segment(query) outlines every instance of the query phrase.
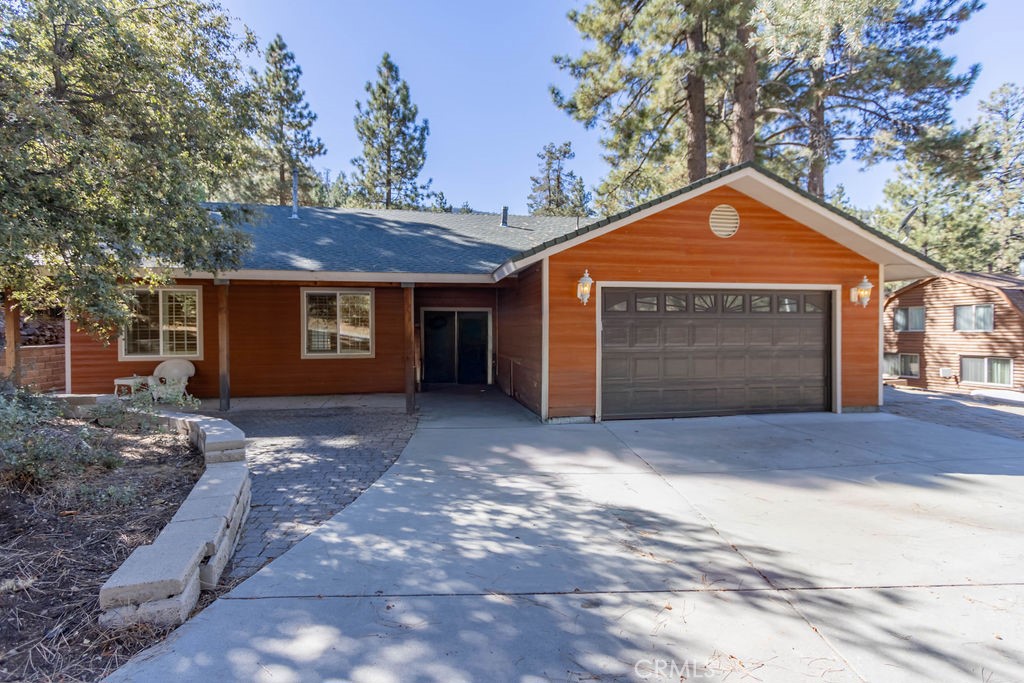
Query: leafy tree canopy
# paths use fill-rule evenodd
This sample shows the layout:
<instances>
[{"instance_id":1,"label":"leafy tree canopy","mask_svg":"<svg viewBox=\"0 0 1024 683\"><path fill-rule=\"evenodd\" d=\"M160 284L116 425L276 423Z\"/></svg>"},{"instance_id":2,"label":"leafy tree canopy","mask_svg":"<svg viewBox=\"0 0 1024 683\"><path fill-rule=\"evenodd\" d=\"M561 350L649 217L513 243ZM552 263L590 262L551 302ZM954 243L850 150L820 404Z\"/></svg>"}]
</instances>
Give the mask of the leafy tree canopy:
<instances>
[{"instance_id":1,"label":"leafy tree canopy","mask_svg":"<svg viewBox=\"0 0 1024 683\"><path fill-rule=\"evenodd\" d=\"M16 299L31 307L64 305L99 331L127 317L131 296L118 286L143 271L148 282L162 282L166 266L214 272L236 265L248 242L233 226L242 217L228 210L215 217L199 203L238 170L246 138L253 126L251 98L237 54L252 43L233 34L230 19L215 5L199 0L168 0L153 4L121 0L0 0L0 178L0 288L11 288Z\"/></svg>"},{"instance_id":2,"label":"leafy tree canopy","mask_svg":"<svg viewBox=\"0 0 1024 683\"><path fill-rule=\"evenodd\" d=\"M594 213L590 205L591 195L586 189L584 181L571 170L566 167L566 162L576 157L569 141L560 144L548 143L538 155L540 175L531 177L531 192L526 203L531 215L564 216L590 216Z\"/></svg>"},{"instance_id":3,"label":"leafy tree canopy","mask_svg":"<svg viewBox=\"0 0 1024 683\"><path fill-rule=\"evenodd\" d=\"M419 208L429 191L430 181L421 185L419 177L426 159L425 143L429 132L429 121L418 122L418 108L412 103L407 82L401 79L398 67L386 52L377 68L377 82L367 82L365 88L368 97L366 103L356 102L355 128L363 147L363 155L352 160L355 170L350 181L353 191L363 205L370 207L395 208Z\"/></svg>"}]
</instances>

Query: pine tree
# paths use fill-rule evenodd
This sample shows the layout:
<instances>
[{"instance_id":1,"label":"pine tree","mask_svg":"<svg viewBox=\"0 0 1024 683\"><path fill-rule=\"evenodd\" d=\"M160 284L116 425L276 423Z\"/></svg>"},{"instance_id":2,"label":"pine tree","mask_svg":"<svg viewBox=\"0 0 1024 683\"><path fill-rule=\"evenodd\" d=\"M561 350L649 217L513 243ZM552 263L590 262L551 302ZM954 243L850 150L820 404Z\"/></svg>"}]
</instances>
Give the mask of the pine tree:
<instances>
[{"instance_id":1,"label":"pine tree","mask_svg":"<svg viewBox=\"0 0 1024 683\"><path fill-rule=\"evenodd\" d=\"M355 193L366 206L389 208L419 208L431 182L420 184L418 179L426 159L425 145L430 123L425 118L421 123L417 123L418 109L411 101L408 84L400 78L399 69L386 52L377 69L377 82L366 82L365 89L368 95L365 105L357 101L355 122L356 132L363 146L363 155L352 160L355 170L351 182Z\"/></svg>"},{"instance_id":2,"label":"pine tree","mask_svg":"<svg viewBox=\"0 0 1024 683\"><path fill-rule=\"evenodd\" d=\"M531 215L564 216L586 216L593 215L590 205L591 194L586 191L583 181L572 171L566 168L566 162L574 158L575 154L572 150L571 141L560 144L548 143L537 156L540 161L538 176L531 176L532 189L526 203Z\"/></svg>"},{"instance_id":3,"label":"pine tree","mask_svg":"<svg viewBox=\"0 0 1024 683\"><path fill-rule=\"evenodd\" d=\"M291 204L292 169L305 167L315 158L326 153L326 148L320 139L312 135L312 127L317 117L305 100L305 93L298 83L303 72L279 33L266 49L266 65L263 73L253 78L261 100L257 138L261 148L260 155L273 174L269 191L262 190L280 205Z\"/></svg>"},{"instance_id":4,"label":"pine tree","mask_svg":"<svg viewBox=\"0 0 1024 683\"><path fill-rule=\"evenodd\" d=\"M977 0L680 0L596 0L569 15L582 37L593 45L576 58L557 57L555 62L577 81L570 95L554 90L555 103L589 127L600 126L611 172L598 189L600 206L612 207L645 199L729 165L759 159L784 175L804 182L812 193L823 196L825 168L851 147L855 157L868 163L884 158L900 158L910 147L952 160L966 140L949 128L949 101L967 91L974 79L974 69L962 74L953 73L953 61L937 49L938 42L952 33L979 7Z\"/></svg>"},{"instance_id":5,"label":"pine tree","mask_svg":"<svg viewBox=\"0 0 1024 683\"><path fill-rule=\"evenodd\" d=\"M888 182L884 189L886 203L874 211L873 220L891 234L919 249L952 270L1016 273L1024 248L1024 88L1007 84L979 105L980 113L977 128L982 158L973 165L980 174L966 177L950 171L948 165L936 165L930 155L915 155L899 166L897 178Z\"/></svg>"}]
</instances>

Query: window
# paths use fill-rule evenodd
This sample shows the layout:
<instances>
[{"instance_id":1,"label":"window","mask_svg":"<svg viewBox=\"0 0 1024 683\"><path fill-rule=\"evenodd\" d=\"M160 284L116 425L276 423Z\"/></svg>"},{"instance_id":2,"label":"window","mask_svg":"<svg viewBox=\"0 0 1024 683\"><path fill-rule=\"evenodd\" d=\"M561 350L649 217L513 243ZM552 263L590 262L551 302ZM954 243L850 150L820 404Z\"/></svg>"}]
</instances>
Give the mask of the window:
<instances>
[{"instance_id":1,"label":"window","mask_svg":"<svg viewBox=\"0 0 1024 683\"><path fill-rule=\"evenodd\" d=\"M635 300L635 312L657 312L659 309L659 298L657 294L637 294Z\"/></svg>"},{"instance_id":2,"label":"window","mask_svg":"<svg viewBox=\"0 0 1024 683\"><path fill-rule=\"evenodd\" d=\"M665 312L687 312L687 297L683 294L665 294Z\"/></svg>"},{"instance_id":3,"label":"window","mask_svg":"<svg viewBox=\"0 0 1024 683\"><path fill-rule=\"evenodd\" d=\"M200 317L201 297L199 288L166 288L154 290L137 290L132 319L121 333L120 360L133 359L186 358L201 359L201 349L199 323Z\"/></svg>"},{"instance_id":4,"label":"window","mask_svg":"<svg viewBox=\"0 0 1024 683\"><path fill-rule=\"evenodd\" d=\"M717 307L717 298L715 294L694 294L693 299L693 311L699 313L716 311Z\"/></svg>"},{"instance_id":5,"label":"window","mask_svg":"<svg viewBox=\"0 0 1024 683\"><path fill-rule=\"evenodd\" d=\"M303 341L302 358L342 357L370 357L374 354L373 333L373 290L339 290L303 289Z\"/></svg>"},{"instance_id":6,"label":"window","mask_svg":"<svg viewBox=\"0 0 1024 683\"><path fill-rule=\"evenodd\" d=\"M1012 360L1008 358L980 357L962 357L960 363L960 380L967 383L990 384L1002 386L1011 386L1013 374Z\"/></svg>"},{"instance_id":7,"label":"window","mask_svg":"<svg viewBox=\"0 0 1024 683\"><path fill-rule=\"evenodd\" d=\"M752 295L750 298L751 312L758 313L770 313L772 309L770 296L760 295Z\"/></svg>"},{"instance_id":8,"label":"window","mask_svg":"<svg viewBox=\"0 0 1024 683\"><path fill-rule=\"evenodd\" d=\"M723 294L723 310L727 313L743 313L745 296L740 294Z\"/></svg>"},{"instance_id":9,"label":"window","mask_svg":"<svg viewBox=\"0 0 1024 683\"><path fill-rule=\"evenodd\" d=\"M777 311L780 313L799 313L799 299L791 296L778 296Z\"/></svg>"},{"instance_id":10,"label":"window","mask_svg":"<svg viewBox=\"0 0 1024 683\"><path fill-rule=\"evenodd\" d=\"M993 304L974 304L968 305L954 306L954 329L958 331L993 331Z\"/></svg>"},{"instance_id":11,"label":"window","mask_svg":"<svg viewBox=\"0 0 1024 683\"><path fill-rule=\"evenodd\" d=\"M925 327L925 308L921 306L913 307L900 307L894 309L894 330L898 332L911 331L923 331Z\"/></svg>"},{"instance_id":12,"label":"window","mask_svg":"<svg viewBox=\"0 0 1024 683\"><path fill-rule=\"evenodd\" d=\"M884 356L884 374L888 376L893 376L915 378L920 377L920 358L919 354L887 353Z\"/></svg>"}]
</instances>

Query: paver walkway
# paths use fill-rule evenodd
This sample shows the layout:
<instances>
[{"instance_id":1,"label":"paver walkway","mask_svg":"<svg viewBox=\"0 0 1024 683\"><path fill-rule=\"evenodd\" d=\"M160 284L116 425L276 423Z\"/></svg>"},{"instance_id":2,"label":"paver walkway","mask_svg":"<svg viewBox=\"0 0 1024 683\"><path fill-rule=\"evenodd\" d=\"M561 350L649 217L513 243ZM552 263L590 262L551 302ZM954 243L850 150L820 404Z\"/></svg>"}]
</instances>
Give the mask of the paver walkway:
<instances>
[{"instance_id":1,"label":"paver walkway","mask_svg":"<svg viewBox=\"0 0 1024 683\"><path fill-rule=\"evenodd\" d=\"M388 469L401 453L413 433L417 421L398 409L376 407L372 408L333 407L292 410L245 410L224 415L245 432L248 439L247 461L252 477L252 496L251 511L234 557L226 575L229 580L243 579L253 574L268 562L278 557L352 502Z\"/></svg>"},{"instance_id":2,"label":"paver walkway","mask_svg":"<svg viewBox=\"0 0 1024 683\"><path fill-rule=\"evenodd\" d=\"M890 413L934 423L1017 439L1024 438L1024 405L1006 403L995 400L962 395L887 387L884 396L885 404L883 410Z\"/></svg>"}]
</instances>

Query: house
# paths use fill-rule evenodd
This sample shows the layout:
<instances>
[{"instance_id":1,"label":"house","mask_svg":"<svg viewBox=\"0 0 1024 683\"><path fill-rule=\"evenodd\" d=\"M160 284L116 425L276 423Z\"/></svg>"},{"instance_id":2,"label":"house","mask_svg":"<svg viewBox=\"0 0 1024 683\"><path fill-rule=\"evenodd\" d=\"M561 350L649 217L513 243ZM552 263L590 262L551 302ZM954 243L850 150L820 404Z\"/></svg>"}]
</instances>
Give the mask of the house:
<instances>
[{"instance_id":1,"label":"house","mask_svg":"<svg viewBox=\"0 0 1024 683\"><path fill-rule=\"evenodd\" d=\"M68 333L68 392L111 392L114 377L149 373L162 358L188 358L198 368L189 391L203 397L319 394L405 391L410 407L417 387L455 383L495 383L545 420L691 416L757 412L873 410L881 403L881 283L938 274L939 266L755 165L740 165L620 214L589 223L575 219L312 208L265 207L265 220L248 228L255 246L238 271L218 274L176 273L176 286L140 294L138 320L108 347L73 329Z\"/></svg>"},{"instance_id":2,"label":"house","mask_svg":"<svg viewBox=\"0 0 1024 683\"><path fill-rule=\"evenodd\" d=\"M889 296L885 303L884 374L900 379L910 386L947 391L996 387L1014 389L1024 388L1024 277L996 274L968 273L950 273L916 281Z\"/></svg>"}]
</instances>

